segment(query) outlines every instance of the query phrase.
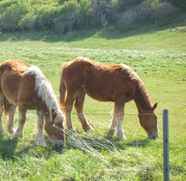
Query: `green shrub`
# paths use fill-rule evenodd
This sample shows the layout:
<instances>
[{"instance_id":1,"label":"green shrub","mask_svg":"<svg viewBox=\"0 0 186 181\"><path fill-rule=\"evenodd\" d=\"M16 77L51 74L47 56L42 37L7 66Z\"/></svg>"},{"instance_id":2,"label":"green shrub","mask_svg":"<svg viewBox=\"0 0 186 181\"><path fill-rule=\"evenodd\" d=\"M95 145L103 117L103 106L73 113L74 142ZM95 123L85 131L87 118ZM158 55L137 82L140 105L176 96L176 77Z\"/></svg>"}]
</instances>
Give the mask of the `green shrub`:
<instances>
[{"instance_id":1,"label":"green shrub","mask_svg":"<svg viewBox=\"0 0 186 181\"><path fill-rule=\"evenodd\" d=\"M182 0L174 1L176 0L36 0L0 0L0 30L3 31L31 30L32 31L53 31L59 33L65 33L71 31L82 30L87 29L104 27L108 25L115 25L121 30L135 28L144 24L149 23L164 24L177 14L178 9L174 6L167 2L168 1L177 6L184 8L186 3Z\"/></svg>"},{"instance_id":2,"label":"green shrub","mask_svg":"<svg viewBox=\"0 0 186 181\"><path fill-rule=\"evenodd\" d=\"M21 30L30 30L28 31L32 30L36 30L36 24L35 26L36 23L37 15L36 15L33 13L29 13L27 14L20 20L19 25Z\"/></svg>"},{"instance_id":3,"label":"green shrub","mask_svg":"<svg viewBox=\"0 0 186 181\"><path fill-rule=\"evenodd\" d=\"M145 0L118 0L118 9L123 11L124 10L131 8L131 7L136 6L143 2Z\"/></svg>"},{"instance_id":4,"label":"green shrub","mask_svg":"<svg viewBox=\"0 0 186 181\"><path fill-rule=\"evenodd\" d=\"M14 0L13 3L6 6L6 7L0 15L0 29L4 31L15 31L20 29L19 22L23 16L27 13L27 8L23 2L23 4L21 3L14 3ZM1 7L2 9L2 6Z\"/></svg>"},{"instance_id":5,"label":"green shrub","mask_svg":"<svg viewBox=\"0 0 186 181\"><path fill-rule=\"evenodd\" d=\"M113 0L101 0L103 1L95 0L91 0L91 8L92 20L95 24L96 25L100 26L104 26L108 24L112 19L113 14L112 1Z\"/></svg>"},{"instance_id":6,"label":"green shrub","mask_svg":"<svg viewBox=\"0 0 186 181\"><path fill-rule=\"evenodd\" d=\"M66 33L68 31L72 31L73 28L78 18L78 6L80 6L76 3L78 2L72 1L67 1L69 2L64 2L64 3L60 11L56 17L53 22L54 22L54 30L59 33Z\"/></svg>"},{"instance_id":7,"label":"green shrub","mask_svg":"<svg viewBox=\"0 0 186 181\"><path fill-rule=\"evenodd\" d=\"M58 13L58 8L54 7L45 6L40 9L38 10L40 11L35 12L36 16L34 26L36 30L52 30L54 26L54 19Z\"/></svg>"},{"instance_id":8,"label":"green shrub","mask_svg":"<svg viewBox=\"0 0 186 181\"><path fill-rule=\"evenodd\" d=\"M124 13L120 14L120 15L116 24L116 25L119 29L123 31L124 30L132 29L137 27L138 26L148 22L152 21L153 14L154 12L152 8L146 4L144 3L141 4L133 7L128 10L124 11Z\"/></svg>"},{"instance_id":9,"label":"green shrub","mask_svg":"<svg viewBox=\"0 0 186 181\"><path fill-rule=\"evenodd\" d=\"M184 0L168 0L169 2L178 7L184 10L186 10L186 1Z\"/></svg>"},{"instance_id":10,"label":"green shrub","mask_svg":"<svg viewBox=\"0 0 186 181\"><path fill-rule=\"evenodd\" d=\"M90 21L91 23L89 12L90 4L88 0L81 0L79 4L77 1L70 0L72 1L70 1L64 2L64 3L60 11L54 20L54 31L58 32L59 33L65 33L67 32L85 28L88 27L89 23Z\"/></svg>"}]
</instances>

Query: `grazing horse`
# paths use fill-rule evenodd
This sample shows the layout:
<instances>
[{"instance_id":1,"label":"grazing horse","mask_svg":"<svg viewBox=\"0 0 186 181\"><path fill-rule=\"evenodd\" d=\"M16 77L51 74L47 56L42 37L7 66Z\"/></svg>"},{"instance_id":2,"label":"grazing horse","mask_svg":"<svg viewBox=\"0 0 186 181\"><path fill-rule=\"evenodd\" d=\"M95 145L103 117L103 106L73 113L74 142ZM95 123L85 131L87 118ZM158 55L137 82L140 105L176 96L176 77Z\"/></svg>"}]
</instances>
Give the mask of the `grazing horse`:
<instances>
[{"instance_id":1,"label":"grazing horse","mask_svg":"<svg viewBox=\"0 0 186 181\"><path fill-rule=\"evenodd\" d=\"M36 137L36 144L46 146L45 137L44 139L43 131L44 123L45 125L45 129L49 137L49 139L55 143L63 144L64 139L63 126L63 115L51 85L39 68L35 66L29 66L22 62L18 61L8 61L0 64L0 104L1 111L2 109L8 107L12 107L12 111L7 110L11 114L10 119L9 128L12 132L13 122L13 115L15 111L15 107L17 106L19 111L19 120L18 127L14 133L14 137L22 136L23 128L25 123L26 117L26 113L28 109L36 109L38 118L37 125L37 129L38 129ZM9 106L6 106L7 102Z\"/></svg>"},{"instance_id":2,"label":"grazing horse","mask_svg":"<svg viewBox=\"0 0 186 181\"><path fill-rule=\"evenodd\" d=\"M135 101L138 111L138 115L139 119L141 125L147 133L149 138L154 139L158 136L157 123L157 118L154 111L158 103L152 105L149 95L144 87L144 83L139 77L131 68L126 65L110 64L105 64L97 63L92 61L87 58L79 57L74 60L66 63L62 71L60 85L60 102L64 113L66 124L68 129L72 129L71 116L71 111L73 106L74 100L77 114L82 126L85 131L89 130L91 127L87 121L83 112L83 105L86 94L95 99L101 101L110 101L114 102L114 110L112 122L110 129L107 136L113 136L116 129L117 138L123 138L124 136L122 127L122 123L124 112L124 106L128 101L133 100Z\"/></svg>"}]
</instances>

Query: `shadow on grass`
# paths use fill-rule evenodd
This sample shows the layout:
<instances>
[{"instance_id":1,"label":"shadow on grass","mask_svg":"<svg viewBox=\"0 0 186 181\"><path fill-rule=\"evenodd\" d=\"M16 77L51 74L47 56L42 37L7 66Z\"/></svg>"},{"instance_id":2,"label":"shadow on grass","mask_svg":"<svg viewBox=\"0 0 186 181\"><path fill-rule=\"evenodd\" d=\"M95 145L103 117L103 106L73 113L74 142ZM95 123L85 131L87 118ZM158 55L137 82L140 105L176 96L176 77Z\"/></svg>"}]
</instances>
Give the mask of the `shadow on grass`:
<instances>
[{"instance_id":1,"label":"shadow on grass","mask_svg":"<svg viewBox=\"0 0 186 181\"><path fill-rule=\"evenodd\" d=\"M136 147L140 148L143 147L143 148L148 146L151 141L152 140L150 140L147 138L143 139L131 140L127 141L129 140L119 140L116 138L112 140L112 141L117 149L120 150L124 150L130 147L134 147L138 148Z\"/></svg>"},{"instance_id":2,"label":"shadow on grass","mask_svg":"<svg viewBox=\"0 0 186 181\"><path fill-rule=\"evenodd\" d=\"M110 152L114 151L125 150L130 147L147 147L150 141L149 139L142 139L130 141L123 140L119 140L115 138L111 139L107 139L103 137L81 136L76 140L75 138L73 143L72 141L71 143L67 142L64 148L67 151L71 149L78 149L85 152L99 152L106 151ZM18 143L18 139L13 139L1 137L0 140L0 155L3 160L9 160L23 157L26 155L28 155L39 158L44 157L42 158L48 159L55 153L63 153L64 150L60 147L55 147L49 144L48 145L47 147L36 146L33 141L26 145L16 151L17 143Z\"/></svg>"},{"instance_id":3,"label":"shadow on grass","mask_svg":"<svg viewBox=\"0 0 186 181\"><path fill-rule=\"evenodd\" d=\"M35 31L31 32L25 32L27 31L19 32L1 33L0 36L0 41L15 41L13 42L20 41L38 41L50 42L50 43L62 41L63 42L79 41L90 37L94 36L98 30L85 30L87 31L82 31L70 32L66 34L57 34L53 32L46 32L48 31L42 32Z\"/></svg>"},{"instance_id":4,"label":"shadow on grass","mask_svg":"<svg viewBox=\"0 0 186 181\"><path fill-rule=\"evenodd\" d=\"M55 150L54 149L53 150L51 146L46 147L38 146L34 144L30 144L30 145L25 146L18 151L13 155L16 157L23 157L25 155L29 155L33 157L39 158L43 158L42 157L46 159L49 159L51 157Z\"/></svg>"},{"instance_id":5,"label":"shadow on grass","mask_svg":"<svg viewBox=\"0 0 186 181\"><path fill-rule=\"evenodd\" d=\"M44 157L45 159L49 159L53 153L62 153L63 151L64 150L60 147L57 147L50 144L49 143L47 147L44 147L35 145L35 144L33 141L27 144L22 146L16 150L18 142L21 141L18 139L6 138L2 136L1 138L0 136L0 157L4 160L13 160L17 158L23 157L26 155L28 155L39 158Z\"/></svg>"},{"instance_id":6,"label":"shadow on grass","mask_svg":"<svg viewBox=\"0 0 186 181\"><path fill-rule=\"evenodd\" d=\"M2 159L6 160L7 159L13 159L14 157L15 152L18 140L16 139L4 138L3 136L1 137L0 138L0 154L2 158Z\"/></svg>"}]
</instances>

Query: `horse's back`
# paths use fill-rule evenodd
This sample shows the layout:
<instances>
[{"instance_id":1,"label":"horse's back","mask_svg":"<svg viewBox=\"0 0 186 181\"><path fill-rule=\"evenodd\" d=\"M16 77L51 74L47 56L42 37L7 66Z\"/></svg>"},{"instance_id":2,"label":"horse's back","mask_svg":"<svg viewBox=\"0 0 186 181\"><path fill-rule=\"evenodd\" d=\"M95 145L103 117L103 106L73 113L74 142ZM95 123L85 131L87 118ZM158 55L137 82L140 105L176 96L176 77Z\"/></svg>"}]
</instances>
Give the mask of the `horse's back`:
<instances>
[{"instance_id":1,"label":"horse's back","mask_svg":"<svg viewBox=\"0 0 186 181\"><path fill-rule=\"evenodd\" d=\"M23 73L28 67L24 62L16 60L11 60L13 61L9 60L11 61L7 61L0 64L0 72L8 71L9 69L9 71L12 70L12 71L17 72L17 74Z\"/></svg>"},{"instance_id":2,"label":"horse's back","mask_svg":"<svg viewBox=\"0 0 186 181\"><path fill-rule=\"evenodd\" d=\"M91 62L86 59L79 57L72 61L66 63L63 67L61 80L67 84L67 86L80 86L85 83L86 76L88 71L89 71L91 64Z\"/></svg>"},{"instance_id":3,"label":"horse's back","mask_svg":"<svg viewBox=\"0 0 186 181\"><path fill-rule=\"evenodd\" d=\"M1 91L10 103L15 104L23 104L26 102L32 101L30 99L31 95L32 96L34 88L33 86L34 81L33 77L25 75L24 74L28 67L26 64L20 61L9 61L2 63L0 66L0 75L1 73L0 80L0 85Z\"/></svg>"},{"instance_id":4,"label":"horse's back","mask_svg":"<svg viewBox=\"0 0 186 181\"><path fill-rule=\"evenodd\" d=\"M128 99L132 98L136 83L138 81L138 77L133 70L129 67L125 65L115 64L106 64L94 62L86 58L77 58L73 61L67 63L64 67L62 75L62 80L65 81L67 87L74 88L72 89L76 90L82 87L84 88L88 95L98 100L103 101L114 101L119 98L122 99Z\"/></svg>"}]
</instances>

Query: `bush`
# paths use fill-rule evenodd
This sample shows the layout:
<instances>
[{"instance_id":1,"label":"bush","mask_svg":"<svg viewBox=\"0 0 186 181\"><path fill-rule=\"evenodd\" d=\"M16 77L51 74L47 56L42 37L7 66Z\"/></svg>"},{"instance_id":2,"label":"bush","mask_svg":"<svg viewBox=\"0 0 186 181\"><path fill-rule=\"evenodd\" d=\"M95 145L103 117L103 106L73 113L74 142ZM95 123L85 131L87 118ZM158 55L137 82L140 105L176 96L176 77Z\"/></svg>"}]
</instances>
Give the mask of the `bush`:
<instances>
[{"instance_id":1,"label":"bush","mask_svg":"<svg viewBox=\"0 0 186 181\"><path fill-rule=\"evenodd\" d=\"M0 18L0 29L3 31L15 31L20 29L19 22L23 16L27 13L27 8L23 2L23 4L21 3L14 3L14 2L10 5L10 2L7 1L7 2L9 5L5 4L7 5L5 9L2 12L4 13L1 13ZM3 8L2 5L1 8Z\"/></svg>"},{"instance_id":2,"label":"bush","mask_svg":"<svg viewBox=\"0 0 186 181\"><path fill-rule=\"evenodd\" d=\"M54 26L54 20L58 13L59 13L59 9L55 7L43 6L45 7L43 7L37 11L35 12L36 16L34 19L35 20L34 24L34 28L37 30L52 30Z\"/></svg>"},{"instance_id":3,"label":"bush","mask_svg":"<svg viewBox=\"0 0 186 181\"><path fill-rule=\"evenodd\" d=\"M88 0L84 0L79 3L76 1L71 1L65 2L63 6L58 14L54 20L54 31L55 31L59 33L64 33L75 30L86 28L90 23L91 22L89 12L90 4Z\"/></svg>"},{"instance_id":4,"label":"bush","mask_svg":"<svg viewBox=\"0 0 186 181\"><path fill-rule=\"evenodd\" d=\"M123 31L124 30L129 29L133 29L140 26L151 24L162 25L167 23L170 22L171 18L176 16L178 9L173 6L169 3L165 2L160 3L159 0L154 1L150 0L147 1L147 0L142 3L129 9L129 10L124 11L124 13L120 14L120 15L116 24L119 29Z\"/></svg>"},{"instance_id":5,"label":"bush","mask_svg":"<svg viewBox=\"0 0 186 181\"><path fill-rule=\"evenodd\" d=\"M178 7L184 10L186 10L186 1L184 0L168 0L169 2Z\"/></svg>"},{"instance_id":6,"label":"bush","mask_svg":"<svg viewBox=\"0 0 186 181\"><path fill-rule=\"evenodd\" d=\"M71 31L80 30L89 28L104 27L108 25L116 24L119 29L122 30L133 28L143 25L146 23L157 23L162 24L168 22L171 18L177 14L178 9L166 1L169 1L177 6L181 7L185 7L185 4L183 0L178 1L172 0L36 0L0 0L0 30L5 31L29 30L36 31L53 31L59 33L65 33Z\"/></svg>"},{"instance_id":7,"label":"bush","mask_svg":"<svg viewBox=\"0 0 186 181\"><path fill-rule=\"evenodd\" d=\"M126 10L134 6L136 6L142 3L144 0L118 0L118 9L122 11Z\"/></svg>"},{"instance_id":8,"label":"bush","mask_svg":"<svg viewBox=\"0 0 186 181\"><path fill-rule=\"evenodd\" d=\"M116 24L119 29L122 30L130 29L135 27L139 25L140 24L146 23L151 21L153 16L153 10L150 6L146 6L148 5L144 3L141 4L127 10L119 16L121 18L118 18L117 24Z\"/></svg>"},{"instance_id":9,"label":"bush","mask_svg":"<svg viewBox=\"0 0 186 181\"><path fill-rule=\"evenodd\" d=\"M36 30L36 25L35 27L37 16L33 13L32 12L27 14L23 17L22 18L19 23L20 29L23 30L30 30L28 31L32 30Z\"/></svg>"},{"instance_id":10,"label":"bush","mask_svg":"<svg viewBox=\"0 0 186 181\"><path fill-rule=\"evenodd\" d=\"M167 2L162 2L164 3L161 3L159 7L156 10L155 8L154 17L155 22L159 25L162 25L168 23L172 21L172 18L176 16L178 12L178 9L174 6L171 4Z\"/></svg>"},{"instance_id":11,"label":"bush","mask_svg":"<svg viewBox=\"0 0 186 181\"><path fill-rule=\"evenodd\" d=\"M110 0L101 0L103 1L95 0L91 0L91 12L93 17L92 19L96 25L101 26L106 26L111 20L112 22L113 10L112 5L112 1Z\"/></svg>"}]
</instances>

